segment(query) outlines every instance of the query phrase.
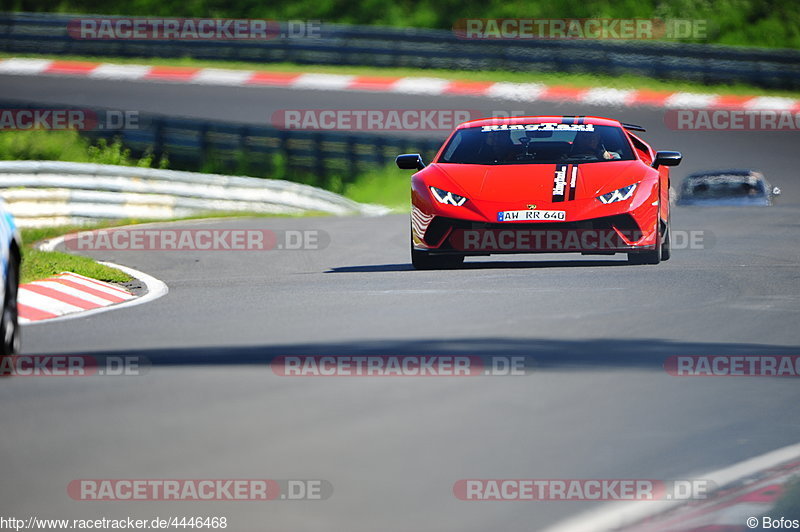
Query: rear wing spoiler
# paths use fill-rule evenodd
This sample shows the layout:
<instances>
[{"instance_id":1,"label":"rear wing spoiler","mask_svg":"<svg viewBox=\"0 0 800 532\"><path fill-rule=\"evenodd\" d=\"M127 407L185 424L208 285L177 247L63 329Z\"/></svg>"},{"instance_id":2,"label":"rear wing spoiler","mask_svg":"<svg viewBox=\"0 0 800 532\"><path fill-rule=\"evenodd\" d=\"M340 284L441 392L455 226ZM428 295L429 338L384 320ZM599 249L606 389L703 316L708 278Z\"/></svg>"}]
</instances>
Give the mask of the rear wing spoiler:
<instances>
[{"instance_id":1,"label":"rear wing spoiler","mask_svg":"<svg viewBox=\"0 0 800 532\"><path fill-rule=\"evenodd\" d=\"M622 127L626 129L631 131L646 132L646 130L643 126L635 125L636 124L621 123Z\"/></svg>"}]
</instances>

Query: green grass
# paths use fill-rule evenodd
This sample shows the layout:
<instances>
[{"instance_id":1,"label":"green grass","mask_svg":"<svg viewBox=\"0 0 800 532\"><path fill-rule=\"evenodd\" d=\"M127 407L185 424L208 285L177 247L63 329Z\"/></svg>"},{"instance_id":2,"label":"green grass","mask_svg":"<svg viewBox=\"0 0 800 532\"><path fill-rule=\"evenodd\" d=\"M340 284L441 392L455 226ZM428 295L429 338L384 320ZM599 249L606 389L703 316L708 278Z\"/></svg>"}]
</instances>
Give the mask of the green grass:
<instances>
[{"instance_id":1,"label":"green grass","mask_svg":"<svg viewBox=\"0 0 800 532\"><path fill-rule=\"evenodd\" d=\"M60 131L32 130L30 131L0 131L0 160L48 160L144 167L157 166L164 169L168 164L167 159L162 157L157 163L152 155L146 154L140 158L131 157L130 150L126 148L117 140L109 143L103 138L94 144L74 131Z\"/></svg>"},{"instance_id":2,"label":"green grass","mask_svg":"<svg viewBox=\"0 0 800 532\"><path fill-rule=\"evenodd\" d=\"M23 253L23 258L21 270L21 282L25 283L48 278L63 272L71 272L102 281L113 282L124 282L129 281L131 277L119 270L100 264L89 258L54 251L50 252L41 251L31 248L26 248Z\"/></svg>"},{"instance_id":3,"label":"green grass","mask_svg":"<svg viewBox=\"0 0 800 532\"><path fill-rule=\"evenodd\" d=\"M23 242L22 259L20 275L20 282L24 283L44 279L63 272L72 272L102 281L113 282L125 282L131 280L130 276L116 269L98 263L90 258L53 251L40 251L34 246L40 241L80 230L95 229L113 226L116 223L102 223L97 225L87 226L66 226L42 228L25 228L20 231Z\"/></svg>"},{"instance_id":4,"label":"green grass","mask_svg":"<svg viewBox=\"0 0 800 532\"><path fill-rule=\"evenodd\" d=\"M384 205L396 212L408 212L410 208L410 178L413 172L409 170L402 170L394 166L389 166L357 176L354 182L345 185L343 195L357 202Z\"/></svg>"},{"instance_id":5,"label":"green grass","mask_svg":"<svg viewBox=\"0 0 800 532\"><path fill-rule=\"evenodd\" d=\"M627 75L617 76L605 76L575 73L483 71L399 68L322 65L300 65L288 63L256 63L203 60L188 58L120 58L0 53L0 57L20 57L130 64L145 64L155 66L178 66L198 68L223 68L243 70L266 70L280 72L306 72L394 77L398 76L435 77L452 80L461 80L491 82L538 83L579 88L604 87L623 89L643 89L663 91L678 91L732 95L777 96L800 97L800 91L775 90L756 87L745 84L727 84L707 85L695 82L672 80L660 80L642 76Z\"/></svg>"}]
</instances>

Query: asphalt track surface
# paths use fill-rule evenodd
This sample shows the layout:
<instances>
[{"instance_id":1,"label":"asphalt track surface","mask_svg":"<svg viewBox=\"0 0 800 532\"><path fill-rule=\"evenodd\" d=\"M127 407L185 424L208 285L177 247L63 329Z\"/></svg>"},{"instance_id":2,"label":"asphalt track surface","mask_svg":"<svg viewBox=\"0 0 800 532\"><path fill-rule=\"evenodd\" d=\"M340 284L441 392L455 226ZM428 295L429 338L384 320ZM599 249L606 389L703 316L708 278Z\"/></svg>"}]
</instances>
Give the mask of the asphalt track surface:
<instances>
[{"instance_id":1,"label":"asphalt track surface","mask_svg":"<svg viewBox=\"0 0 800 532\"><path fill-rule=\"evenodd\" d=\"M800 187L795 176L797 133L683 133L666 130L660 111L429 97L2 77L0 83L4 97L41 102L95 105L234 120L255 120L253 109L302 108L462 108L523 110L532 113L609 115L650 127L645 137L659 149L682 150L686 162L672 172L675 180L696 169L744 166L762 169L785 193L775 208L675 208L672 230L704 231L705 248L676 250L672 259L657 266L629 266L619 257L527 256L474 258L455 271L413 271L408 258L408 217L269 219L186 222L177 227L324 230L331 242L322 250L253 252L101 252L94 256L140 269L168 283L170 294L149 304L84 318L24 328L24 353L145 356L153 364L141 377L11 378L0 381L3 473L0 485L0 514L68 518L187 515L227 515L231 530L537 530L598 504L574 502L464 502L452 496L453 483L465 478L683 478L716 469L800 441L796 407L800 394L795 379L672 377L661 366L671 355L799 354L800 280ZM221 502L77 502L66 494L69 481L83 478L232 478L325 479L333 485L333 496L325 501ZM291 378L274 375L267 363L278 355L449 354L526 356L531 374L519 377L422 378Z\"/></svg>"}]
</instances>

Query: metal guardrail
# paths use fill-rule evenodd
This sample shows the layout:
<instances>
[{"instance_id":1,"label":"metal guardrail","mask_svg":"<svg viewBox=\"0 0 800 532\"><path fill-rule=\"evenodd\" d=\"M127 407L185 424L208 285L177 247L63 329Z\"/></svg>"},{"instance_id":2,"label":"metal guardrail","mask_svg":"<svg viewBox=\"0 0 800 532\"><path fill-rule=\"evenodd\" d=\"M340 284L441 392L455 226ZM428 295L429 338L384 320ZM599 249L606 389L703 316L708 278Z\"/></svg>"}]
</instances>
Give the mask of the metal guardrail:
<instances>
[{"instance_id":1,"label":"metal guardrail","mask_svg":"<svg viewBox=\"0 0 800 532\"><path fill-rule=\"evenodd\" d=\"M151 152L156 158L167 155L171 168L190 171L209 171L258 177L279 177L312 185L325 187L333 178L345 184L359 174L381 168L393 163L395 156L401 153L417 152L423 154L426 160L431 160L444 139L437 140L399 136L292 130L281 130L274 127L170 117L139 113L137 128L90 130L81 133L93 140L119 138L135 157ZM25 109L78 108L75 106L57 106L0 100L0 109ZM102 115L107 109L83 109Z\"/></svg>"},{"instance_id":2,"label":"metal guardrail","mask_svg":"<svg viewBox=\"0 0 800 532\"><path fill-rule=\"evenodd\" d=\"M190 57L201 59L246 61L259 63L288 62L307 64L362 65L368 66L554 72L580 72L612 75L635 74L656 78L698 81L705 83L729 83L742 82L763 87L789 89L800 89L800 51L780 50L679 43L560 40L479 41L459 39L452 31L403 28L322 24L318 36L260 41L79 40L69 37L66 24L79 15L19 13L0 13L0 50L9 53L36 53L128 57Z\"/></svg>"},{"instance_id":3,"label":"metal guardrail","mask_svg":"<svg viewBox=\"0 0 800 532\"><path fill-rule=\"evenodd\" d=\"M306 212L321 212L337 215L357 214L380 215L389 211L385 207L357 203L334 193L306 185L279 180L206 174L121 166L49 161L0 161L0 195L21 227L80 223L92 220L128 218L164 219L219 212L252 212L274 214L300 214Z\"/></svg>"}]
</instances>

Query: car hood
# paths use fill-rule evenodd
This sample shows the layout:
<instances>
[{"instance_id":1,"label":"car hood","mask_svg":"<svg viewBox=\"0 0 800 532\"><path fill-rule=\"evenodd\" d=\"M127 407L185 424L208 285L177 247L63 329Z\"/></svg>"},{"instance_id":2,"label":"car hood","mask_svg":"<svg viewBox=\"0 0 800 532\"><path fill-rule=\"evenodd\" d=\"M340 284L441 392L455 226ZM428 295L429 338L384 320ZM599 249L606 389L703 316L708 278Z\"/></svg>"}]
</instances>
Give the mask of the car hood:
<instances>
[{"instance_id":1,"label":"car hood","mask_svg":"<svg viewBox=\"0 0 800 532\"><path fill-rule=\"evenodd\" d=\"M461 189L453 192L462 193L472 200L494 201L498 202L523 200L551 201L556 174L559 167L567 166L567 181L571 180L573 167L577 167L575 194L574 199L592 198L642 180L645 176L646 167L640 161L634 160L562 165L551 164L501 165L443 164L433 165Z\"/></svg>"}]
</instances>

